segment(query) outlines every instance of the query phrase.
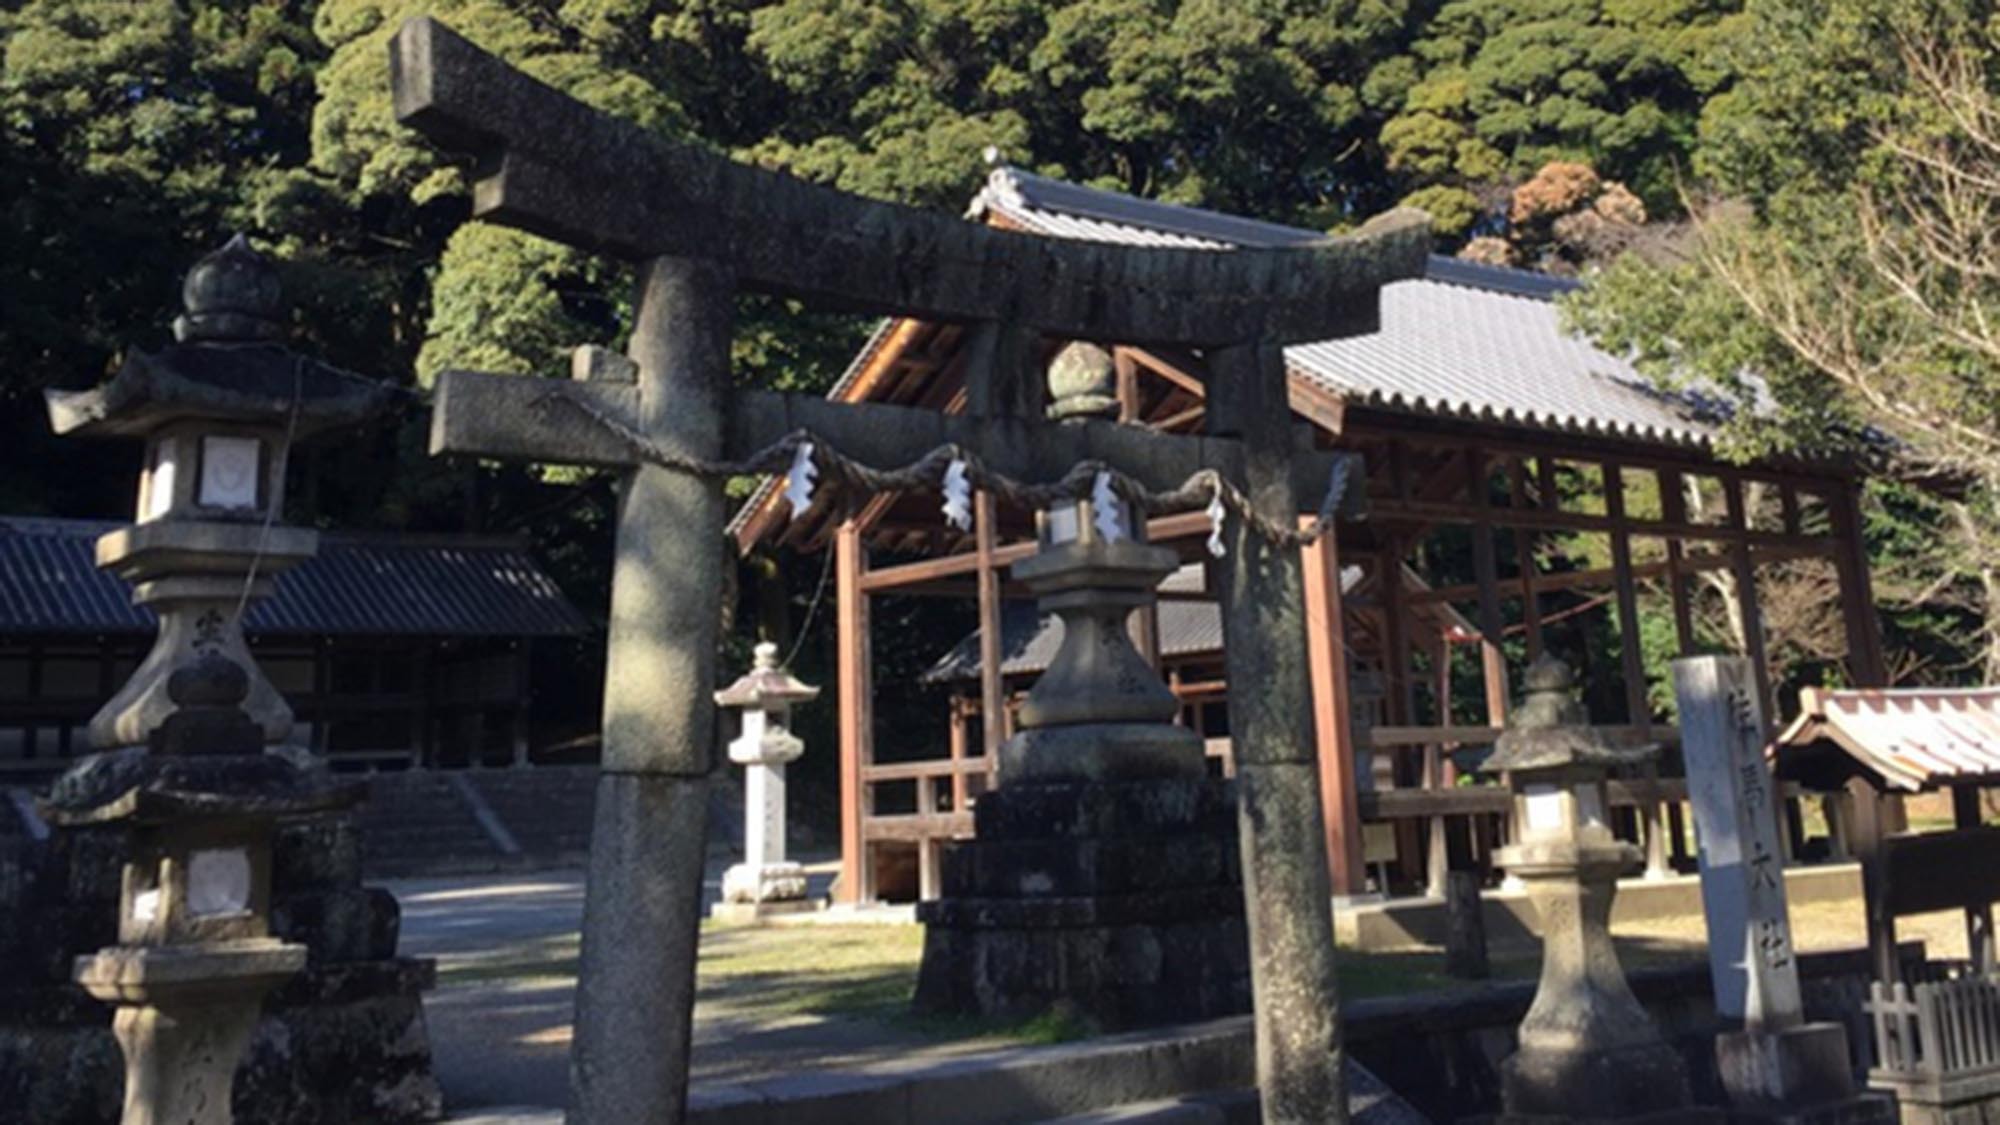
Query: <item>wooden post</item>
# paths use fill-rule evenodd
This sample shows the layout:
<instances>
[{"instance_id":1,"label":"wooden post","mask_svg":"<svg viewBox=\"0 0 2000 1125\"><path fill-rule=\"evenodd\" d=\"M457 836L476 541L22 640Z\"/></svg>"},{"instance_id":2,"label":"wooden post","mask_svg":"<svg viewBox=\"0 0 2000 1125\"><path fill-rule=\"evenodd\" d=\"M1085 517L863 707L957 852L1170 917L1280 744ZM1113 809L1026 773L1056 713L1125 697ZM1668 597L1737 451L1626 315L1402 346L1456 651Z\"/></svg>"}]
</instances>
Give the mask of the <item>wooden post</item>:
<instances>
[{"instance_id":1,"label":"wooden post","mask_svg":"<svg viewBox=\"0 0 2000 1125\"><path fill-rule=\"evenodd\" d=\"M1878 618L1873 602L1863 527L1858 502L1858 485L1849 484L1826 495L1836 541L1834 558L1839 585L1843 619L1849 653L1849 671L1858 687L1889 687Z\"/></svg>"},{"instance_id":2,"label":"wooden post","mask_svg":"<svg viewBox=\"0 0 2000 1125\"><path fill-rule=\"evenodd\" d=\"M1319 770L1330 881L1334 895L1356 895L1366 890L1366 875L1355 766L1356 756L1350 714L1347 650L1340 584L1341 566L1335 532L1331 529L1301 551L1314 721L1319 748Z\"/></svg>"},{"instance_id":3,"label":"wooden post","mask_svg":"<svg viewBox=\"0 0 2000 1125\"><path fill-rule=\"evenodd\" d=\"M1527 659L1531 663L1542 655L1543 645L1539 593L1536 587L1537 567L1534 555L1532 535L1525 528L1517 527L1513 529L1520 580L1523 611L1523 629ZM1515 508L1525 509L1529 507L1526 480L1526 467L1523 459L1517 457L1512 460L1510 468L1512 502Z\"/></svg>"},{"instance_id":4,"label":"wooden post","mask_svg":"<svg viewBox=\"0 0 2000 1125\"><path fill-rule=\"evenodd\" d=\"M937 837L926 834L917 839L918 877L918 896L920 900L931 900L940 896L940 843ZM936 778L919 776L916 780L917 792L917 813L927 820L937 813L936 790Z\"/></svg>"},{"instance_id":5,"label":"wooden post","mask_svg":"<svg viewBox=\"0 0 2000 1125\"><path fill-rule=\"evenodd\" d=\"M1112 351L1116 385L1116 395L1118 403L1118 421L1122 423L1134 423L1140 421L1141 407L1136 359L1128 349L1117 348Z\"/></svg>"},{"instance_id":6,"label":"wooden post","mask_svg":"<svg viewBox=\"0 0 2000 1125\"><path fill-rule=\"evenodd\" d=\"M1848 846L1862 868L1866 923L1871 967L1876 981L1893 984L1901 979L1896 953L1896 925L1889 901L1885 866L1882 855L1883 825L1882 796L1864 779L1857 777L1847 782L1849 818L1847 829Z\"/></svg>"},{"instance_id":7,"label":"wooden post","mask_svg":"<svg viewBox=\"0 0 2000 1125\"><path fill-rule=\"evenodd\" d=\"M862 830L870 802L862 771L872 758L872 676L867 596L860 587L867 561L859 525L851 518L842 521L835 533L837 618L837 700L839 732L841 816L841 864L837 900L853 905L872 899L872 873L869 869Z\"/></svg>"},{"instance_id":8,"label":"wooden post","mask_svg":"<svg viewBox=\"0 0 2000 1125\"><path fill-rule=\"evenodd\" d=\"M1651 717L1648 698L1630 541L1624 499L1624 486L1620 465L1606 462L1602 467L1607 515L1615 522L1610 535L1616 606L1627 709L1627 722L1635 728L1649 725Z\"/></svg>"},{"instance_id":9,"label":"wooden post","mask_svg":"<svg viewBox=\"0 0 2000 1125\"><path fill-rule=\"evenodd\" d=\"M952 810L956 813L966 812L968 805L968 787L967 776L963 768L967 750L965 701L954 693L949 706L950 722L948 743L950 760L953 766L951 785L952 789Z\"/></svg>"},{"instance_id":10,"label":"wooden post","mask_svg":"<svg viewBox=\"0 0 2000 1125\"><path fill-rule=\"evenodd\" d=\"M523 769L529 765L531 732L530 727L532 686L531 663L531 639L523 638L513 645L516 679L511 728L512 754L512 766Z\"/></svg>"},{"instance_id":11,"label":"wooden post","mask_svg":"<svg viewBox=\"0 0 2000 1125\"><path fill-rule=\"evenodd\" d=\"M1969 959L1984 973L1992 973L1996 958L1993 909L1991 903L1982 901L1968 906L1964 910L1967 933ZM1980 828L1982 822L1979 788L1974 784L1962 783L1951 786L1955 827L1964 830Z\"/></svg>"},{"instance_id":12,"label":"wooden post","mask_svg":"<svg viewBox=\"0 0 2000 1125\"><path fill-rule=\"evenodd\" d=\"M1378 592L1383 620L1382 651L1386 710L1391 725L1407 725L1413 720L1414 694L1410 666L1410 649L1406 627L1402 574L1405 543L1399 530L1390 529L1380 533L1384 546L1379 566ZM1406 819L1393 822L1397 843L1397 865L1404 878L1415 878L1419 838L1416 823ZM1391 751L1391 771L1397 785L1406 784L1410 777L1400 748ZM1382 892L1388 894L1388 882L1383 880Z\"/></svg>"},{"instance_id":13,"label":"wooden post","mask_svg":"<svg viewBox=\"0 0 2000 1125\"><path fill-rule=\"evenodd\" d=\"M1426 896L1443 899L1447 894L1447 875L1451 868L1448 838L1448 822L1443 814L1426 817ZM1450 658L1451 648L1449 640L1440 631L1432 647L1433 674L1439 725L1451 726ZM1424 789L1432 794L1444 791L1451 784L1441 742L1429 742L1423 748Z\"/></svg>"},{"instance_id":14,"label":"wooden post","mask_svg":"<svg viewBox=\"0 0 2000 1125\"><path fill-rule=\"evenodd\" d=\"M330 642L322 636L312 643L313 663L314 720L311 736L311 749L323 759L328 752L330 724L328 718L331 689L331 667ZM477 765L481 749L475 739L468 751L468 765Z\"/></svg>"},{"instance_id":15,"label":"wooden post","mask_svg":"<svg viewBox=\"0 0 2000 1125\"><path fill-rule=\"evenodd\" d=\"M417 768L427 768L436 765L435 728L435 710L437 686L435 672L436 642L426 642L418 646L414 655L415 665L414 679L418 696L414 736L414 760Z\"/></svg>"},{"instance_id":16,"label":"wooden post","mask_svg":"<svg viewBox=\"0 0 2000 1125\"><path fill-rule=\"evenodd\" d=\"M974 493L974 507L979 627L981 707L984 753L997 762L998 749L1008 734L1004 688L1003 611L998 570L994 558L997 516L994 497L982 488Z\"/></svg>"},{"instance_id":17,"label":"wooden post","mask_svg":"<svg viewBox=\"0 0 2000 1125\"><path fill-rule=\"evenodd\" d=\"M1666 564L1671 612L1675 625L1678 649L1681 656L1695 655L1696 647L1687 577L1682 564L1684 557L1684 541L1678 537L1670 536L1666 540ZM1658 487L1660 491L1663 519L1669 523L1682 525L1686 524L1686 507L1683 477L1677 472L1662 469L1658 474Z\"/></svg>"},{"instance_id":18,"label":"wooden post","mask_svg":"<svg viewBox=\"0 0 2000 1125\"><path fill-rule=\"evenodd\" d=\"M1486 979L1490 974L1487 940L1483 919L1480 878L1477 872L1469 870L1451 870L1447 877L1444 895L1446 906L1446 973L1452 977L1471 980Z\"/></svg>"},{"instance_id":19,"label":"wooden post","mask_svg":"<svg viewBox=\"0 0 2000 1125\"><path fill-rule=\"evenodd\" d=\"M1730 541L1731 564L1746 647L1745 655L1750 658L1767 727L1774 726L1780 721L1771 684L1756 583L1756 572L1747 535L1750 526L1741 479L1732 473L1723 477L1727 513L1731 526L1741 533Z\"/></svg>"},{"instance_id":20,"label":"wooden post","mask_svg":"<svg viewBox=\"0 0 2000 1125\"><path fill-rule=\"evenodd\" d=\"M1479 623L1488 725L1504 726L1509 705L1507 669L1503 647L1504 625L1501 612L1493 524L1486 516L1490 507L1486 454L1481 448L1473 447L1466 450L1466 484L1471 504L1481 517L1472 527L1475 575L1479 590Z\"/></svg>"},{"instance_id":21,"label":"wooden post","mask_svg":"<svg viewBox=\"0 0 2000 1125\"><path fill-rule=\"evenodd\" d=\"M1606 461L1601 467L1607 514L1613 522L1610 540L1628 723L1637 730L1649 726L1651 722L1630 541L1621 465ZM1659 880L1673 874L1667 856L1665 815L1661 801L1656 798L1646 801L1637 811L1645 855L1645 877ZM1649 761L1645 768L1645 778L1657 788L1658 764Z\"/></svg>"}]
</instances>

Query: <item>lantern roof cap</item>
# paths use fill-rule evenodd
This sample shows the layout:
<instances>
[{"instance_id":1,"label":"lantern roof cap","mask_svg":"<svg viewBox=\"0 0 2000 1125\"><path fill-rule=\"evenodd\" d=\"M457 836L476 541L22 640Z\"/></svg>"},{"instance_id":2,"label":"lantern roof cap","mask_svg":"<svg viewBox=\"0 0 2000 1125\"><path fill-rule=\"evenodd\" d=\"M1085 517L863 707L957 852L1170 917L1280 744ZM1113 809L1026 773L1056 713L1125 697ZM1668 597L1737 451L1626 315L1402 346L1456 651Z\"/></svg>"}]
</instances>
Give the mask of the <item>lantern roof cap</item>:
<instances>
[{"instance_id":1,"label":"lantern roof cap","mask_svg":"<svg viewBox=\"0 0 2000 1125\"><path fill-rule=\"evenodd\" d=\"M169 676L169 695L177 709L156 729L148 746L89 755L54 783L42 809L56 823L75 825L123 820L149 823L189 819L269 819L348 806L363 796L359 786L336 782L318 759L303 751L265 752L260 727L241 710L249 688L248 672L218 649L211 649Z\"/></svg>"},{"instance_id":2,"label":"lantern roof cap","mask_svg":"<svg viewBox=\"0 0 2000 1125\"><path fill-rule=\"evenodd\" d=\"M1544 653L1523 674L1523 696L1495 744L1494 752L1480 768L1492 774L1577 766L1595 766L1608 769L1643 763L1657 753L1659 746L1617 747L1607 741L1600 730L1590 724L1588 712L1575 693L1575 674L1566 662Z\"/></svg>"},{"instance_id":3,"label":"lantern roof cap","mask_svg":"<svg viewBox=\"0 0 2000 1125\"><path fill-rule=\"evenodd\" d=\"M182 290L184 312L174 323L175 340L182 342L244 343L279 340L283 334L282 319L285 311L280 280L274 263L253 248L240 231L221 248L201 258L185 277Z\"/></svg>"},{"instance_id":4,"label":"lantern roof cap","mask_svg":"<svg viewBox=\"0 0 2000 1125\"><path fill-rule=\"evenodd\" d=\"M802 683L778 665L777 645L767 641L755 645L753 668L729 686L715 693L715 702L720 706L750 709L766 709L814 699L820 694L821 688Z\"/></svg>"},{"instance_id":5,"label":"lantern roof cap","mask_svg":"<svg viewBox=\"0 0 2000 1125\"><path fill-rule=\"evenodd\" d=\"M131 348L111 379L90 390L45 392L52 425L56 433L92 436L143 436L173 421L204 420L285 427L296 437L359 422L385 409L394 387L293 353L282 344L285 310L276 267L239 233L219 250L203 258L189 272L183 286L184 313L174 323L176 342L154 353Z\"/></svg>"}]
</instances>

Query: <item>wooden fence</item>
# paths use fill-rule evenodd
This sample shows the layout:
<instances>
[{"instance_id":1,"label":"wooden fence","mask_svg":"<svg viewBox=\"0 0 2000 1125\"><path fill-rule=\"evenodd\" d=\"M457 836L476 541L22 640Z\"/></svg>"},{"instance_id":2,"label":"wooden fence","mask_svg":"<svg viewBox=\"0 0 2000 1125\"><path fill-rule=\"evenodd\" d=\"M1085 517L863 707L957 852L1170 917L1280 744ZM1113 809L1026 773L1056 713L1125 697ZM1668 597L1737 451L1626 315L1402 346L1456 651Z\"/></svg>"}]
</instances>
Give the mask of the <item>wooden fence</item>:
<instances>
[{"instance_id":1,"label":"wooden fence","mask_svg":"<svg viewBox=\"0 0 2000 1125\"><path fill-rule=\"evenodd\" d=\"M1957 1077L1987 1071L2000 1072L2000 979L1974 974L1913 984L1872 982L1864 1009L1872 1020L1874 1070L1891 1074L1934 1078Z\"/></svg>"}]
</instances>

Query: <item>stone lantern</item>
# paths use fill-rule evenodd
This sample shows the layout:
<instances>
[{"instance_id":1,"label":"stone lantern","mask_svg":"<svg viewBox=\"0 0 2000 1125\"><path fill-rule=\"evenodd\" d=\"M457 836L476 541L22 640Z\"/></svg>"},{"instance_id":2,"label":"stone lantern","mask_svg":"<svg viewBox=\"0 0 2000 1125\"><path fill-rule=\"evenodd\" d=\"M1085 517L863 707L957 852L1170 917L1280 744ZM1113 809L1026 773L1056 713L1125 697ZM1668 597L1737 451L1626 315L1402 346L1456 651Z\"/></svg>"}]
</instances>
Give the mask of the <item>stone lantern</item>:
<instances>
[{"instance_id":1,"label":"stone lantern","mask_svg":"<svg viewBox=\"0 0 2000 1125\"><path fill-rule=\"evenodd\" d=\"M998 786L976 800L974 838L946 845L941 866L942 896L917 908L927 929L914 1006L929 1013L1018 1019L1063 1010L1104 1028L1214 1018L1249 1009L1249 966L1233 793L1209 774L1200 735L1175 723L1179 702L1131 642L1126 623L1181 561L1173 549L1145 543L1126 503L1101 480L1090 498L1055 505L1038 516L1039 553L1012 565L1012 573L1063 626L1061 646L1019 709L1019 731L999 748ZM1112 358L1095 344L1070 344L1050 365L1051 416L1061 420L1098 418L1116 409Z\"/></svg>"},{"instance_id":2,"label":"stone lantern","mask_svg":"<svg viewBox=\"0 0 2000 1125\"><path fill-rule=\"evenodd\" d=\"M361 789L337 785L307 753L284 745L293 725L290 709L257 667L243 639L241 615L280 571L312 556L317 533L280 524L286 459L293 444L318 431L359 421L382 407L389 389L296 355L281 344L283 310L275 269L240 236L189 272L173 344L157 353L131 352L111 381L86 392L49 392L48 408L58 434L142 438L147 444L134 525L105 535L97 544L98 563L132 583L135 600L160 618L155 647L90 724L93 752L58 780L44 804L46 819L59 826L117 825L129 829L131 850L122 879L117 945L77 959L74 978L91 994L118 1007L113 1025L126 1059L124 1122L206 1125L231 1121L230 1084L267 992L305 965L307 948L271 937L271 863L279 819L334 810L355 803Z\"/></svg>"},{"instance_id":3,"label":"stone lantern","mask_svg":"<svg viewBox=\"0 0 2000 1125\"><path fill-rule=\"evenodd\" d=\"M1136 523L1121 498L1103 491L1091 498L1055 505L1038 516L1039 552L1013 565L1011 574L1036 596L1039 607L1063 621L1062 645L1019 709L1019 732L999 748L1000 784L1202 776L1206 769L1201 739L1194 730L1174 724L1180 703L1132 643L1127 626L1131 613L1152 603L1157 585L1181 565L1175 550L1139 541ZM1116 412L1110 356L1093 344L1072 344L1057 356L1050 368L1051 417L1081 419Z\"/></svg>"},{"instance_id":4,"label":"stone lantern","mask_svg":"<svg viewBox=\"0 0 2000 1125\"><path fill-rule=\"evenodd\" d=\"M177 708L156 727L147 746L94 754L59 778L42 810L58 826L124 825L132 832L121 888L117 945L77 959L74 979L93 996L116 1007L114 1031L125 1057L124 1124L167 1122L207 1125L229 1122L233 1074L260 1016L262 998L306 964L307 947L270 936L270 875L273 838L280 818L342 808L360 798L360 788L336 786L323 771L265 751L259 726L241 709L250 685L245 669L212 648L168 676L167 699Z\"/></svg>"},{"instance_id":5,"label":"stone lantern","mask_svg":"<svg viewBox=\"0 0 2000 1125\"><path fill-rule=\"evenodd\" d=\"M1692 1105L1686 1068L1635 998L1616 957L1608 924L1618 876L1639 866L1640 850L1615 838L1609 826L1607 780L1613 769L1643 764L1657 754L1657 747L1613 748L1589 725L1568 665L1545 654L1526 671L1523 697L1482 771L1506 777L1512 789L1517 842L1497 852L1494 860L1523 881L1540 921L1544 960L1537 994L1519 1029L1519 1050L1502 1064L1502 1122L1612 1121L1666 1115L1662 1120L1707 1120Z\"/></svg>"},{"instance_id":6,"label":"stone lantern","mask_svg":"<svg viewBox=\"0 0 2000 1125\"><path fill-rule=\"evenodd\" d=\"M754 648L754 669L714 696L718 706L742 711L741 734L727 746L730 760L745 767L745 845L743 862L730 866L723 875L723 904L712 913L720 919L747 921L766 915L811 909L803 866L786 860L785 766L802 755L803 743L789 729L792 704L816 699L821 689L801 683L777 665L777 645L765 641Z\"/></svg>"},{"instance_id":7,"label":"stone lantern","mask_svg":"<svg viewBox=\"0 0 2000 1125\"><path fill-rule=\"evenodd\" d=\"M154 354L133 349L111 381L87 391L47 393L53 430L62 435L141 438L146 444L134 525L109 533L97 542L97 563L132 584L137 602L156 611L161 621L154 647L130 680L93 718L88 732L96 749L144 745L174 708L166 693L171 674L210 651L219 651L245 672L250 683L244 708L261 729L264 744L283 744L293 727L290 708L257 667L243 640L241 615L252 601L268 595L274 576L316 553L317 532L281 524L287 458L292 446L322 430L357 423L382 409L390 389L299 356L281 344L284 310L275 268L240 235L193 267L183 286L184 314L174 322L175 343Z\"/></svg>"}]
</instances>

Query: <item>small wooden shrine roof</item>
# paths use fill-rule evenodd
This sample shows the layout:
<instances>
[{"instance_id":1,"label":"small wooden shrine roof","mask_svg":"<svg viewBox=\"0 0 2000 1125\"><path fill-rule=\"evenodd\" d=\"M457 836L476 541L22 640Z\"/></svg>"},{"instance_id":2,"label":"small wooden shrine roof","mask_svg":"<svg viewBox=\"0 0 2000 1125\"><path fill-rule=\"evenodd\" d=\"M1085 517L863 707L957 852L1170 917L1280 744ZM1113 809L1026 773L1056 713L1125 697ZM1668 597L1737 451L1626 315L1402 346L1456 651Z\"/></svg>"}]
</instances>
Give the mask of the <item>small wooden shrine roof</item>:
<instances>
[{"instance_id":1,"label":"small wooden shrine roof","mask_svg":"<svg viewBox=\"0 0 2000 1125\"><path fill-rule=\"evenodd\" d=\"M1777 775L1823 791L1838 788L1850 777L1865 776L1879 789L1917 792L1963 783L2000 783L2000 686L1965 689L1802 689L1800 697L1801 713L1775 740Z\"/></svg>"},{"instance_id":2,"label":"small wooden shrine roof","mask_svg":"<svg viewBox=\"0 0 2000 1125\"><path fill-rule=\"evenodd\" d=\"M322 532L320 554L277 576L272 596L251 606L245 616L245 631L253 636L555 637L580 635L592 627L516 539L489 537ZM95 565L95 539L123 524L105 521L0 517L0 635L151 634L157 625L152 610L133 604L130 584Z\"/></svg>"}]
</instances>

